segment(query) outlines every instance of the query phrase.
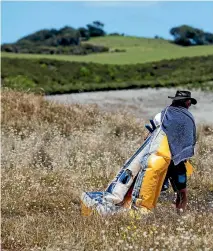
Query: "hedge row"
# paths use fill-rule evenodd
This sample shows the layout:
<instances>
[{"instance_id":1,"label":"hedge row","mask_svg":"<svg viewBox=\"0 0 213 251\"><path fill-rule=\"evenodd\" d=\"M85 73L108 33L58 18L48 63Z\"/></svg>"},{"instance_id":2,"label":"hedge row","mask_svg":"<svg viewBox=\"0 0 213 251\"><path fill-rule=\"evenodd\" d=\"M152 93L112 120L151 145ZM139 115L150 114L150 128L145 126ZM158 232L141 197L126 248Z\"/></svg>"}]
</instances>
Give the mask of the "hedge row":
<instances>
[{"instance_id":1,"label":"hedge row","mask_svg":"<svg viewBox=\"0 0 213 251\"><path fill-rule=\"evenodd\" d=\"M1 51L5 52L18 53L39 54L46 54L67 55L85 55L93 53L96 53L109 52L109 48L108 47L95 45L89 44L76 45L70 46L48 46L42 45L36 46L32 44L28 45L10 44L6 44L1 46Z\"/></svg>"}]
</instances>

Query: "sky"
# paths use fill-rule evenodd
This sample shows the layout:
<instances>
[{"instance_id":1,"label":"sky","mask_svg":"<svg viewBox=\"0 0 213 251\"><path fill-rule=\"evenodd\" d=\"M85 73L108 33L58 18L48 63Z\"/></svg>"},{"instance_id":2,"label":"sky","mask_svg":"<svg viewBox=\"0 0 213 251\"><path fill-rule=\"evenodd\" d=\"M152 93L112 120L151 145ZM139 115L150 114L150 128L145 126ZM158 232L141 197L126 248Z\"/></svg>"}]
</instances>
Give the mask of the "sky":
<instances>
[{"instance_id":1,"label":"sky","mask_svg":"<svg viewBox=\"0 0 213 251\"><path fill-rule=\"evenodd\" d=\"M145 37L153 37L157 35L167 39L172 39L168 31L173 27L185 24L190 25L204 30L213 33L213 2L207 2L203 1L197 2L169 1L165 2L159 1L122 2L86 1L24 1L3 1L1 4L1 43L12 43L25 36L42 29L47 29L54 28L59 29L65 26L70 26L75 28L84 27L88 24L98 20L105 24L104 28L107 33L117 32L132 36Z\"/></svg>"}]
</instances>

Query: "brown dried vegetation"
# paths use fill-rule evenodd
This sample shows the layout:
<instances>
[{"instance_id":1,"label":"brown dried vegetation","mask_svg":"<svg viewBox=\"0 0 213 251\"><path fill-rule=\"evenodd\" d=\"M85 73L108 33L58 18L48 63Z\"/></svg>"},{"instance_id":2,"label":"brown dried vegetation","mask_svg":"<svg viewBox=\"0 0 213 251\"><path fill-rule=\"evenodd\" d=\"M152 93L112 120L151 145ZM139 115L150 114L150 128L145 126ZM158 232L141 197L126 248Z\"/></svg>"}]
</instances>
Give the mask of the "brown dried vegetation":
<instances>
[{"instance_id":1,"label":"brown dried vegetation","mask_svg":"<svg viewBox=\"0 0 213 251\"><path fill-rule=\"evenodd\" d=\"M142 143L145 132L144 123L128 114L101 112L97 106L75 105L67 106L46 102L42 96L6 90L2 94L2 161L2 250L9 250L99 250L213 250L213 244L213 130L208 126L199 126L198 131L196 154L192 160L196 170L189 182L189 203L187 212L181 216L177 215L172 205L173 192L169 191L166 195L161 196L156 210L150 216L143 216L139 219L124 215L102 218L96 214L86 219L80 215L80 192L87 190L103 190L123 164Z\"/></svg>"}]
</instances>

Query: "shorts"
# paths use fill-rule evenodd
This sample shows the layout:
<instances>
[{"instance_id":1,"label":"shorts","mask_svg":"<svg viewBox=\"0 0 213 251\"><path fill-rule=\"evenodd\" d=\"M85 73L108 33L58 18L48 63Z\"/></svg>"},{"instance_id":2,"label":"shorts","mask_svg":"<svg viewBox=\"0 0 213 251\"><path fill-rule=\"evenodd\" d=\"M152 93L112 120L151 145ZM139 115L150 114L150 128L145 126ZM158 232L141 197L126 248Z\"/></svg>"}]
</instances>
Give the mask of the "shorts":
<instances>
[{"instance_id":1,"label":"shorts","mask_svg":"<svg viewBox=\"0 0 213 251\"><path fill-rule=\"evenodd\" d=\"M176 192L186 188L187 182L187 178L186 169L185 165L183 161L179 163L179 164L175 166L173 162L174 161L171 161L169 166L168 169L164 184L165 183L168 182L168 178L169 179L173 189Z\"/></svg>"}]
</instances>

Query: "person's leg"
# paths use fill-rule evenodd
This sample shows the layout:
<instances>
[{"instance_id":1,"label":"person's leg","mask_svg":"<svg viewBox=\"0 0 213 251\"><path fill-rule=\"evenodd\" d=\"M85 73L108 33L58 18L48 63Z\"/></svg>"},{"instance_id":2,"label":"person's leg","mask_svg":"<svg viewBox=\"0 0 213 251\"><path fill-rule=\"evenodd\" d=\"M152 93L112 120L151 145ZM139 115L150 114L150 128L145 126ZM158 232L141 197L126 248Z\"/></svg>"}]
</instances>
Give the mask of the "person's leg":
<instances>
[{"instance_id":1,"label":"person's leg","mask_svg":"<svg viewBox=\"0 0 213 251\"><path fill-rule=\"evenodd\" d=\"M188 199L187 198L187 189L185 188L186 189L181 189L181 190L177 192L176 207L178 212L183 211L187 210L186 209Z\"/></svg>"},{"instance_id":2,"label":"person's leg","mask_svg":"<svg viewBox=\"0 0 213 251\"><path fill-rule=\"evenodd\" d=\"M175 201L176 207L178 212L183 211L186 209L187 203L187 187L186 189L187 181L186 168L184 162L179 163L176 167L173 162L171 162L170 167L170 181L173 188L173 189L177 194L176 203Z\"/></svg>"}]
</instances>

